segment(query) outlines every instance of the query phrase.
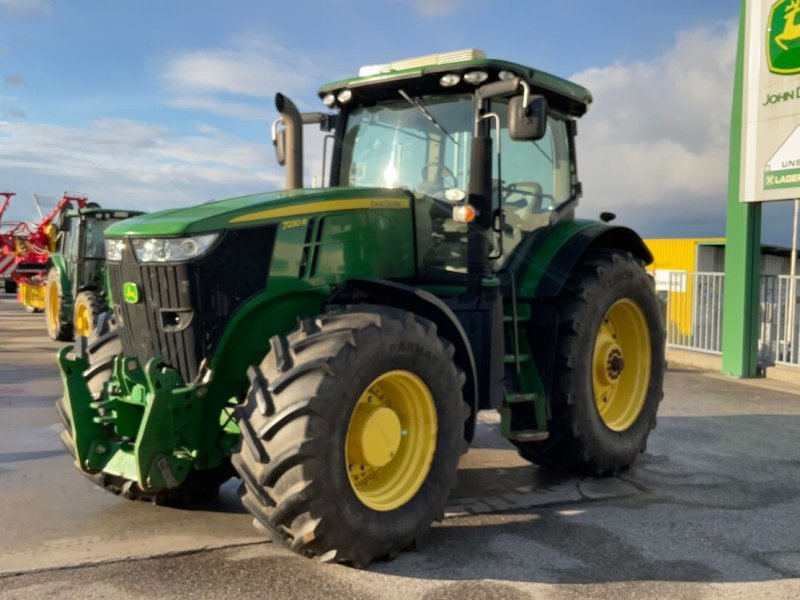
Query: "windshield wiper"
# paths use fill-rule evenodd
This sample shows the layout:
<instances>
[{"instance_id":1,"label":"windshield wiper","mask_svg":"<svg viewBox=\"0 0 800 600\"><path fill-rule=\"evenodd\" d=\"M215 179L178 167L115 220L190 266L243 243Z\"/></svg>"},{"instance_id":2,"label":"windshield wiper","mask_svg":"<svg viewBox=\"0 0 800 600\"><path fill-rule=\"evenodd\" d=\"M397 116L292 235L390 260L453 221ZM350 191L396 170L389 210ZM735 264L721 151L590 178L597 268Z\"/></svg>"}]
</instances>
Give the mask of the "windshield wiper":
<instances>
[{"instance_id":1,"label":"windshield wiper","mask_svg":"<svg viewBox=\"0 0 800 600\"><path fill-rule=\"evenodd\" d=\"M442 127L420 101L411 97L403 90L399 88L398 93L413 106L417 108L432 124L446 136L458 147L458 142Z\"/></svg>"}]
</instances>

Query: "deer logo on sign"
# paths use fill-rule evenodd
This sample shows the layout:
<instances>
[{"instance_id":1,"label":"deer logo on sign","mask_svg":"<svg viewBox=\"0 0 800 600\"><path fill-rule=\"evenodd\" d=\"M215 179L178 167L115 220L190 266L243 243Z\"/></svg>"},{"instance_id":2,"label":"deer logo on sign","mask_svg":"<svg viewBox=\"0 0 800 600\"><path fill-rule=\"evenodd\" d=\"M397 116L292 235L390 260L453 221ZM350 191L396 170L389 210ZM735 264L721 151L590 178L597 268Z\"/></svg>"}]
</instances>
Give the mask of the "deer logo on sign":
<instances>
[{"instance_id":1,"label":"deer logo on sign","mask_svg":"<svg viewBox=\"0 0 800 600\"><path fill-rule=\"evenodd\" d=\"M783 18L785 22L784 28L782 32L775 36L775 43L785 50L790 48L784 43L787 41L794 41L800 39L800 24L796 23L796 18L800 11L800 0L792 0L785 8L785 13Z\"/></svg>"},{"instance_id":2,"label":"deer logo on sign","mask_svg":"<svg viewBox=\"0 0 800 600\"><path fill-rule=\"evenodd\" d=\"M792 75L800 72L800 0L781 0L772 6L767 25L767 57L769 70L774 73L784 75Z\"/></svg>"}]
</instances>

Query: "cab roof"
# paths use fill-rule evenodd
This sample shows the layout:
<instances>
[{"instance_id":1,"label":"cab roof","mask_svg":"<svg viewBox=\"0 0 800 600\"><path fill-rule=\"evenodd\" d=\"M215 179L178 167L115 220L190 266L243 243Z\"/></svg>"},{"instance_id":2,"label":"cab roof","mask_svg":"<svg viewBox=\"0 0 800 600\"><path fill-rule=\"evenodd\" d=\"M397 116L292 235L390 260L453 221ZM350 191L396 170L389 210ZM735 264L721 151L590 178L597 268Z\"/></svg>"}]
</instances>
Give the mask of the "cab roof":
<instances>
[{"instance_id":1,"label":"cab roof","mask_svg":"<svg viewBox=\"0 0 800 600\"><path fill-rule=\"evenodd\" d=\"M479 86L464 80L463 75L473 71L484 71L488 76L483 83L491 83L510 73L521 78L530 85L532 93L544 95L551 106L572 116L582 116L592 101L591 92L584 87L554 75L513 62L488 58L479 50L464 50L437 55L431 55L361 68L359 76L326 84L319 89L318 93L321 99L336 99L343 91L348 90L352 93L354 103L369 103L398 97L397 90L402 89L412 95L471 93ZM459 83L445 88L440 82L442 76L449 73L461 76Z\"/></svg>"},{"instance_id":2,"label":"cab roof","mask_svg":"<svg viewBox=\"0 0 800 600\"><path fill-rule=\"evenodd\" d=\"M80 209L70 209L64 214L68 217L74 217L79 215L84 216L91 216L98 215L105 219L125 219L144 214L145 211L121 209L105 208L94 205L85 207Z\"/></svg>"}]
</instances>

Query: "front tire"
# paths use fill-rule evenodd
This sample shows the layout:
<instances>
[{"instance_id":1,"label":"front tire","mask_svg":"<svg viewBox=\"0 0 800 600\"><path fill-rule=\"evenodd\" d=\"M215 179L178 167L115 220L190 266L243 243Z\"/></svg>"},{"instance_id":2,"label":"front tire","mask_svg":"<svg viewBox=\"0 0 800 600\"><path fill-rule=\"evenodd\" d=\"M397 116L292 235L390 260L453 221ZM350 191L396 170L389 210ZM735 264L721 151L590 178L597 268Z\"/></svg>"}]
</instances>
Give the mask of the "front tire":
<instances>
[{"instance_id":1,"label":"front tire","mask_svg":"<svg viewBox=\"0 0 800 600\"><path fill-rule=\"evenodd\" d=\"M99 321L100 315L107 310L107 305L103 297L90 290L85 290L76 295L73 319L75 337L82 337L93 338Z\"/></svg>"},{"instance_id":2,"label":"front tire","mask_svg":"<svg viewBox=\"0 0 800 600\"><path fill-rule=\"evenodd\" d=\"M629 468L639 454L644 451L649 433L655 426L657 409L663 394L664 354L664 331L652 281L632 254L615 251L599 251L584 258L570 277L560 304L556 362L551 399L552 417L549 423L550 437L543 442L514 442L523 458L540 465L562 471L608 475Z\"/></svg>"},{"instance_id":3,"label":"front tire","mask_svg":"<svg viewBox=\"0 0 800 600\"><path fill-rule=\"evenodd\" d=\"M244 405L237 409L242 438L232 460L243 481L243 503L254 516L256 525L270 536L306 556L364 566L377 557L392 556L418 539L435 519L442 519L446 499L455 482L458 459L467 447L462 433L469 410L461 395L465 377L453 363L453 345L438 336L434 324L405 311L381 307L355 307L347 311L308 320L286 338L272 337L271 350L259 366L250 369L251 387Z\"/></svg>"}]
</instances>

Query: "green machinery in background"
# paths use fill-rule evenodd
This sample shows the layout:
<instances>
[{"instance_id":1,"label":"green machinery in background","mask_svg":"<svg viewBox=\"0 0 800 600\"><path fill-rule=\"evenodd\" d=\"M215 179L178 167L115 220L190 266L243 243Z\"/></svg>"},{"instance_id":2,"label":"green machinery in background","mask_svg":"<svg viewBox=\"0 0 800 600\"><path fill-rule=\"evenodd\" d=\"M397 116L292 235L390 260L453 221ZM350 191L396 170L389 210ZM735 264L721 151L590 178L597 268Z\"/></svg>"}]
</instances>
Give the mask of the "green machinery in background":
<instances>
[{"instance_id":1,"label":"green machinery in background","mask_svg":"<svg viewBox=\"0 0 800 600\"><path fill-rule=\"evenodd\" d=\"M48 334L52 340L68 341L76 337L87 337L94 331L101 314L108 311L105 286L105 263L104 230L111 224L143 213L138 211L106 209L90 202L83 208L64 212L57 226L56 252L48 258L46 279L44 283L44 311Z\"/></svg>"},{"instance_id":2,"label":"green machinery in background","mask_svg":"<svg viewBox=\"0 0 800 600\"><path fill-rule=\"evenodd\" d=\"M170 502L208 496L235 471L242 478L244 504L261 530L303 555L361 566L404 549L442 517L460 457L472 439L478 410L494 409L500 412L502 433L526 459L548 468L607 476L629 467L645 446L662 394L664 333L652 283L642 267L652 259L639 236L628 228L574 218L581 188L576 169L576 122L592 100L586 88L518 64L485 58L481 51L464 51L363 68L358 77L328 84L318 92L329 112L300 113L285 95L275 97L281 120L272 128L280 163L287 167L287 189L141 216L106 229L108 271L117 327L85 349L64 348L58 357L66 392L57 405L65 424L64 440L79 468L99 486L128 498ZM328 133L324 164L329 188L303 189L302 124L318 124Z\"/></svg>"}]
</instances>

